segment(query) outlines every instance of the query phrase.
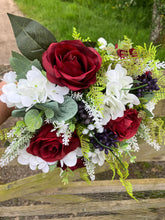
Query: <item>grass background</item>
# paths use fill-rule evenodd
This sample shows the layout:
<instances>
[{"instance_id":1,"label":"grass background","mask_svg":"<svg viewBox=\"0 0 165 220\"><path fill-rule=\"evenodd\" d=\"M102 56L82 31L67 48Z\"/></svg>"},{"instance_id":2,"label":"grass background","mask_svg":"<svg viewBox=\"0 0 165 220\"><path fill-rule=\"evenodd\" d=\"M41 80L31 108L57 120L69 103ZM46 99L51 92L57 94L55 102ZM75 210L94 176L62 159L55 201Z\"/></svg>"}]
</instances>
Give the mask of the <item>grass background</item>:
<instances>
[{"instance_id":1,"label":"grass background","mask_svg":"<svg viewBox=\"0 0 165 220\"><path fill-rule=\"evenodd\" d=\"M90 37L91 41L96 41L100 37L104 37L110 44L110 42L114 44L118 42L118 40L123 40L124 34L128 37L133 40L134 45L138 44L143 46L145 42L148 47L150 43L150 39L152 16L152 0L146 1L142 0L140 1L136 1L136 5L131 6L127 5L120 4L120 2L124 2L126 1L108 0L40 0L15 0L16 3L21 10L25 16L33 19L39 22L49 29L55 36L58 41L69 39L72 39L72 33L73 27L76 27L77 31L80 32L82 37L85 38ZM161 45L157 50L157 58L162 61L165 60L165 45Z\"/></svg>"}]
</instances>

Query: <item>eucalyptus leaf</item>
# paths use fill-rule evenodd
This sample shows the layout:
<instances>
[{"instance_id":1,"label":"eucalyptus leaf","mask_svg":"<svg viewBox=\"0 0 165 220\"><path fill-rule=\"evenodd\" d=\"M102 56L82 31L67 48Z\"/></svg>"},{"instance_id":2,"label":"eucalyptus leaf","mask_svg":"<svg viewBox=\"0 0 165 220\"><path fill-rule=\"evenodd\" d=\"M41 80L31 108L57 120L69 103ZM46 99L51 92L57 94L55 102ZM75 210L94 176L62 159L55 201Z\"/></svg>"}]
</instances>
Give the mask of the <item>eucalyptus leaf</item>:
<instances>
[{"instance_id":1,"label":"eucalyptus leaf","mask_svg":"<svg viewBox=\"0 0 165 220\"><path fill-rule=\"evenodd\" d=\"M48 108L45 110L45 115L47 119L50 119L54 117L54 111L52 109Z\"/></svg>"},{"instance_id":2,"label":"eucalyptus leaf","mask_svg":"<svg viewBox=\"0 0 165 220\"><path fill-rule=\"evenodd\" d=\"M58 109L58 103L53 101L52 102L42 103L43 104L39 103L35 104L35 107L41 110L45 110L44 111L49 108L55 111L59 110Z\"/></svg>"},{"instance_id":3,"label":"eucalyptus leaf","mask_svg":"<svg viewBox=\"0 0 165 220\"><path fill-rule=\"evenodd\" d=\"M41 113L36 109L32 109L28 111L25 115L24 120L28 130L31 132L35 132L35 130L39 129L42 125L43 121L42 117L42 113Z\"/></svg>"},{"instance_id":4,"label":"eucalyptus leaf","mask_svg":"<svg viewBox=\"0 0 165 220\"><path fill-rule=\"evenodd\" d=\"M12 51L12 57L10 59L10 64L13 70L16 72L17 76L17 80L24 78L26 78L26 75L29 70L31 70L32 65L36 67L40 70L42 70L42 67L39 61L36 59L32 61L31 61L22 55L16 52Z\"/></svg>"},{"instance_id":5,"label":"eucalyptus leaf","mask_svg":"<svg viewBox=\"0 0 165 220\"><path fill-rule=\"evenodd\" d=\"M11 115L14 117L24 117L25 116L25 112L26 108L22 108L20 109L16 109L12 111Z\"/></svg>"},{"instance_id":6,"label":"eucalyptus leaf","mask_svg":"<svg viewBox=\"0 0 165 220\"><path fill-rule=\"evenodd\" d=\"M7 13L10 20L13 30L16 39L17 45L22 54L26 57L31 60L33 60L36 58L41 61L42 55L44 51L48 48L51 43L56 42L57 42L56 39L53 34L42 25L39 23L31 19Z\"/></svg>"},{"instance_id":7,"label":"eucalyptus leaf","mask_svg":"<svg viewBox=\"0 0 165 220\"><path fill-rule=\"evenodd\" d=\"M59 108L58 107L58 104L53 102L55 104L51 104L51 105L46 103L41 103L43 104L37 103L35 106L36 108L44 111L46 118L49 119L53 118L54 116L55 109ZM57 108L53 109L52 109L52 106L55 106Z\"/></svg>"},{"instance_id":8,"label":"eucalyptus leaf","mask_svg":"<svg viewBox=\"0 0 165 220\"><path fill-rule=\"evenodd\" d=\"M57 102L53 101L51 102L44 103L44 106L48 108L50 108L55 111L59 111L59 104Z\"/></svg>"},{"instance_id":9,"label":"eucalyptus leaf","mask_svg":"<svg viewBox=\"0 0 165 220\"><path fill-rule=\"evenodd\" d=\"M77 104L71 97L67 96L64 97L64 101L63 103L58 105L59 108L55 112L54 118L53 118L54 120L59 122L64 121L66 121L74 117L78 110L78 108Z\"/></svg>"}]
</instances>

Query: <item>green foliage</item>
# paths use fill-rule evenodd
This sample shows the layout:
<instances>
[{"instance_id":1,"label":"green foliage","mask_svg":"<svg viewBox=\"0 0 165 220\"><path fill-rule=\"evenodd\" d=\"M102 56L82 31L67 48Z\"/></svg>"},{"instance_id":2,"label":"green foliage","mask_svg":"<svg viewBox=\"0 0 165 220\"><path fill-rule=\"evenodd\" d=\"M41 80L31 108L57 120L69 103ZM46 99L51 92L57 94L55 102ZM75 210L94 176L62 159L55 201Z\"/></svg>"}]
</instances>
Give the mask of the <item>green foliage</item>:
<instances>
[{"instance_id":1,"label":"green foliage","mask_svg":"<svg viewBox=\"0 0 165 220\"><path fill-rule=\"evenodd\" d=\"M36 108L41 110L45 112L44 113L46 117L46 119L50 119L54 117L55 112L54 112L53 108L55 105L57 109L58 107L58 103L54 102L51 102L51 105L49 104L47 103L41 103L43 104L38 103L33 106L36 107ZM51 106L51 108L49 107Z\"/></svg>"},{"instance_id":2,"label":"green foliage","mask_svg":"<svg viewBox=\"0 0 165 220\"><path fill-rule=\"evenodd\" d=\"M152 140L157 142L160 145L165 142L164 139L165 135L165 131L164 129L165 127L164 120L160 118L150 118L147 122L148 127L149 127Z\"/></svg>"},{"instance_id":3,"label":"green foliage","mask_svg":"<svg viewBox=\"0 0 165 220\"><path fill-rule=\"evenodd\" d=\"M10 14L8 14L13 30L16 40L19 49L24 56L31 60L37 59L41 61L42 55L43 53L48 47L52 42L56 42L54 35L43 26L37 22L31 19L14 15ZM23 41L21 40L24 39Z\"/></svg>"},{"instance_id":4,"label":"green foliage","mask_svg":"<svg viewBox=\"0 0 165 220\"><path fill-rule=\"evenodd\" d=\"M26 108L20 108L22 109L17 109L13 110L11 115L13 116L11 117L24 117L25 116L25 112Z\"/></svg>"},{"instance_id":5,"label":"green foliage","mask_svg":"<svg viewBox=\"0 0 165 220\"><path fill-rule=\"evenodd\" d=\"M127 192L133 199L137 200L133 195L133 188L131 183L127 180L126 180L129 175L128 164L129 163L125 162L124 163L125 170L123 167L120 162L115 158L113 154L109 153L110 154L106 155L106 160L109 164L111 169L113 172L113 176L112 180L113 180L116 174L116 171L118 175L122 184L125 188Z\"/></svg>"},{"instance_id":6,"label":"green foliage","mask_svg":"<svg viewBox=\"0 0 165 220\"><path fill-rule=\"evenodd\" d=\"M73 31L72 36L74 40L82 40L80 41L85 42L89 41L90 42L91 41L89 37L85 38L87 39L82 39L82 36L81 38L80 33L78 33L75 27L73 27Z\"/></svg>"},{"instance_id":7,"label":"green foliage","mask_svg":"<svg viewBox=\"0 0 165 220\"><path fill-rule=\"evenodd\" d=\"M86 183L91 184L91 182L88 176L87 171L85 167L84 167L80 169L79 170L79 171L81 179L85 181Z\"/></svg>"},{"instance_id":8,"label":"green foliage","mask_svg":"<svg viewBox=\"0 0 165 220\"><path fill-rule=\"evenodd\" d=\"M42 116L43 112L40 112L36 109L32 109L28 111L25 115L24 120L28 130L31 132L34 132L42 126L43 121Z\"/></svg>"},{"instance_id":9,"label":"green foliage","mask_svg":"<svg viewBox=\"0 0 165 220\"><path fill-rule=\"evenodd\" d=\"M98 71L96 77L97 77L96 82L96 83L90 86L88 92L86 96L87 99L90 104L95 106L98 111L102 112L103 111L102 104L103 106L104 95L102 91L104 90L106 86L105 85L105 79L104 74L105 72L103 68L100 68L102 69Z\"/></svg>"},{"instance_id":10,"label":"green foliage","mask_svg":"<svg viewBox=\"0 0 165 220\"><path fill-rule=\"evenodd\" d=\"M123 67L124 67L127 69L128 73L128 75L135 77L143 74L143 70L145 69L147 65L150 67L154 68L153 74L153 78L155 76L154 74L156 70L157 72L155 61L156 63L155 59L156 55L157 47L156 47L151 43L149 47L148 48L145 42L144 45L144 46L137 45L135 48L136 52L136 57L131 57L133 56L129 55L129 60L128 58L122 59L121 64L122 62ZM148 62L151 61L153 62Z\"/></svg>"},{"instance_id":11,"label":"green foliage","mask_svg":"<svg viewBox=\"0 0 165 220\"><path fill-rule=\"evenodd\" d=\"M25 123L22 121L18 121L14 127L10 130L10 137L8 137L8 140L13 143L11 144L9 143L7 148L6 149L4 153L0 159L0 166L2 167L6 165L18 156L18 152L22 149L26 147L27 143L29 143L29 140L32 138L33 134L34 133L29 132L26 128Z\"/></svg>"},{"instance_id":12,"label":"green foliage","mask_svg":"<svg viewBox=\"0 0 165 220\"><path fill-rule=\"evenodd\" d=\"M68 167L66 169L62 171L61 175L60 175L62 179L62 183L65 185L69 183L69 177L72 176L70 177L74 176L74 174L72 170Z\"/></svg>"},{"instance_id":13,"label":"green foliage","mask_svg":"<svg viewBox=\"0 0 165 220\"><path fill-rule=\"evenodd\" d=\"M84 129L85 128L81 125L79 123L76 127L76 130L80 140L81 148L83 156L88 160L88 153L90 150L90 141L88 136L87 135L83 135L82 132Z\"/></svg>"},{"instance_id":14,"label":"green foliage","mask_svg":"<svg viewBox=\"0 0 165 220\"><path fill-rule=\"evenodd\" d=\"M10 128L3 128L5 129L1 129L0 132L0 139L1 141L5 141L9 139L8 138L7 135L10 130Z\"/></svg>"},{"instance_id":15,"label":"green foliage","mask_svg":"<svg viewBox=\"0 0 165 220\"><path fill-rule=\"evenodd\" d=\"M31 70L32 65L36 67L41 70L42 70L42 68L40 62L36 59L32 61L28 60L27 58L16 52L12 51L12 57L10 59L10 64L13 70L16 72L17 76L17 80L26 78L27 71Z\"/></svg>"},{"instance_id":16,"label":"green foliage","mask_svg":"<svg viewBox=\"0 0 165 220\"><path fill-rule=\"evenodd\" d=\"M153 97L157 100L155 101L159 101L165 99L165 88L161 88L159 91L155 92L155 96Z\"/></svg>"}]
</instances>

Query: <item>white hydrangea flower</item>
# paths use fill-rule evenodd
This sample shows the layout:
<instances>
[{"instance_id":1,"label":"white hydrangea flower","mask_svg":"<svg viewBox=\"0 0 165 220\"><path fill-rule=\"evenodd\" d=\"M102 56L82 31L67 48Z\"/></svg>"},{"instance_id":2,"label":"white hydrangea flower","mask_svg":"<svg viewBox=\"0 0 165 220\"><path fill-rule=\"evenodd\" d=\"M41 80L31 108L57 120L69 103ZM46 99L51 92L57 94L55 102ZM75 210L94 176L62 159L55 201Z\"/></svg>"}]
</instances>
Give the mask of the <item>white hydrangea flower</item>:
<instances>
[{"instance_id":1,"label":"white hydrangea flower","mask_svg":"<svg viewBox=\"0 0 165 220\"><path fill-rule=\"evenodd\" d=\"M3 81L5 81L7 83L15 83L16 81L16 76L17 78L16 73L17 72L10 71L4 75Z\"/></svg>"},{"instance_id":2,"label":"white hydrangea flower","mask_svg":"<svg viewBox=\"0 0 165 220\"><path fill-rule=\"evenodd\" d=\"M88 155L89 158L93 164L99 164L97 165L102 166L104 164L105 160L105 155L104 151L100 151L99 149L95 149L95 151L93 152L89 152Z\"/></svg>"},{"instance_id":3,"label":"white hydrangea flower","mask_svg":"<svg viewBox=\"0 0 165 220\"><path fill-rule=\"evenodd\" d=\"M5 84L2 88L2 92L4 93L0 96L0 101L1 101L7 104L8 108L9 107L19 106L19 105L21 102L21 97L18 93L17 95L17 88L15 83L7 83L9 84ZM22 108L22 105L21 106Z\"/></svg>"},{"instance_id":4,"label":"white hydrangea flower","mask_svg":"<svg viewBox=\"0 0 165 220\"><path fill-rule=\"evenodd\" d=\"M101 36L98 40L98 41L101 46L99 46L100 49L104 49L107 45L107 41L102 37Z\"/></svg>"},{"instance_id":5,"label":"white hydrangea flower","mask_svg":"<svg viewBox=\"0 0 165 220\"><path fill-rule=\"evenodd\" d=\"M63 103L64 101L64 95L68 94L69 90L67 87L61 87L57 85L53 84L47 80L47 78L43 75L41 71L34 66L32 66L31 70L28 71L26 75L26 79L20 79L16 84L16 77L15 73L9 73L5 74L4 79L7 83L7 84L2 87L3 96L2 94L0 97L1 101L6 103L8 107L12 107L15 106L18 108L26 107L30 107L37 103L44 103L51 100L55 101L59 103Z\"/></svg>"},{"instance_id":6,"label":"white hydrangea flower","mask_svg":"<svg viewBox=\"0 0 165 220\"><path fill-rule=\"evenodd\" d=\"M72 167L76 165L77 163L77 158L83 156L82 153L81 148L78 147L77 149L69 153L61 160L60 159L61 168L62 166L63 168L64 164L69 167Z\"/></svg>"},{"instance_id":7,"label":"white hydrangea flower","mask_svg":"<svg viewBox=\"0 0 165 220\"><path fill-rule=\"evenodd\" d=\"M69 88L65 87L58 86L58 85L56 86L53 84L49 82L47 82L47 88L46 86L47 91L47 95L50 100L53 100L59 103L63 103L64 102L64 98L63 96L68 94L69 90Z\"/></svg>"},{"instance_id":8,"label":"white hydrangea flower","mask_svg":"<svg viewBox=\"0 0 165 220\"><path fill-rule=\"evenodd\" d=\"M18 163L22 165L29 165L30 169L32 170L36 170L37 168L39 169L43 171L41 172L48 173L49 171L49 165L54 165L52 164L58 163L56 161L51 163L49 162L44 161L43 159L37 156L35 156L31 154L30 154L25 150L27 149L24 149L19 152L19 155L17 159Z\"/></svg>"},{"instance_id":9,"label":"white hydrangea flower","mask_svg":"<svg viewBox=\"0 0 165 220\"><path fill-rule=\"evenodd\" d=\"M119 64L117 64L115 68L116 69L111 69L111 66L109 66L106 76L108 80L108 82L106 86L106 93L104 99L104 106L103 106L106 117L104 117L103 122L104 124L109 119L115 120L116 118L121 117L124 115L124 111L126 110L125 105L129 104L130 109L133 105L137 105L141 103L140 102L138 98L133 94L129 93L129 89L131 88L133 81L132 77L128 76L127 75L127 70L124 68Z\"/></svg>"}]
</instances>

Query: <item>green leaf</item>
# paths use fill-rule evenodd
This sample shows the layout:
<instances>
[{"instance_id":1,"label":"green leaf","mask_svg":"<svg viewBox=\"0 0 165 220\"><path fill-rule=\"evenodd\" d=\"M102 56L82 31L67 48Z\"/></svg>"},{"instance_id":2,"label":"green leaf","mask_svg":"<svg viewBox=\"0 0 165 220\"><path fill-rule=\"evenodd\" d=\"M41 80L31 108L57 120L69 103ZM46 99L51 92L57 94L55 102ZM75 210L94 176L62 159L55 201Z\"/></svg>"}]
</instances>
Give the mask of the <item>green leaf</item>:
<instances>
[{"instance_id":1,"label":"green leaf","mask_svg":"<svg viewBox=\"0 0 165 220\"><path fill-rule=\"evenodd\" d=\"M38 103L34 105L36 106L35 107L41 110L43 110L47 119L50 119L54 117L54 110L53 110L49 107L52 105L48 106L50 105L47 105L47 103L42 104Z\"/></svg>"},{"instance_id":2,"label":"green leaf","mask_svg":"<svg viewBox=\"0 0 165 220\"><path fill-rule=\"evenodd\" d=\"M145 111L147 116L149 117L153 117L153 115L148 109L144 108L143 110Z\"/></svg>"},{"instance_id":3,"label":"green leaf","mask_svg":"<svg viewBox=\"0 0 165 220\"><path fill-rule=\"evenodd\" d=\"M51 109L47 108L45 111L45 115L47 119L50 119L54 117L54 111Z\"/></svg>"},{"instance_id":4,"label":"green leaf","mask_svg":"<svg viewBox=\"0 0 165 220\"><path fill-rule=\"evenodd\" d=\"M128 143L122 143L121 141L120 145L121 143L120 148L124 150L125 149L127 149L128 145Z\"/></svg>"},{"instance_id":5,"label":"green leaf","mask_svg":"<svg viewBox=\"0 0 165 220\"><path fill-rule=\"evenodd\" d=\"M64 97L64 102L62 104L58 104L58 109L55 110L55 114L53 120L60 122L62 121L66 121L74 117L78 110L77 104L71 97L67 96Z\"/></svg>"},{"instance_id":6,"label":"green leaf","mask_svg":"<svg viewBox=\"0 0 165 220\"><path fill-rule=\"evenodd\" d=\"M37 22L31 19L7 13L10 20L13 30L16 39L17 45L22 54L26 57L31 60L33 60L36 58L41 61L42 55L44 51L48 48L51 43L56 42L57 42L56 39L53 34L44 27L44 26Z\"/></svg>"},{"instance_id":7,"label":"green leaf","mask_svg":"<svg viewBox=\"0 0 165 220\"><path fill-rule=\"evenodd\" d=\"M24 120L28 130L31 132L35 132L35 130L40 128L41 127L43 122L42 117L41 117L43 113L41 111L41 113L36 109L32 109L28 111L25 115Z\"/></svg>"},{"instance_id":8,"label":"green leaf","mask_svg":"<svg viewBox=\"0 0 165 220\"><path fill-rule=\"evenodd\" d=\"M34 106L37 108L44 111L47 118L48 119L52 118L52 120L60 122L62 121L66 121L74 117L78 110L77 104L71 97L67 96L64 97L64 102L61 104L60 104L56 102L50 102L42 104L38 104L38 103Z\"/></svg>"},{"instance_id":9,"label":"green leaf","mask_svg":"<svg viewBox=\"0 0 165 220\"><path fill-rule=\"evenodd\" d=\"M12 51L12 57L10 59L10 64L13 70L16 72L17 76L17 80L21 79L22 78L26 78L26 75L29 70L31 70L32 65L36 67L40 70L42 70L42 67L39 61L35 59L34 61L31 61L27 59L27 58L16 52Z\"/></svg>"},{"instance_id":10,"label":"green leaf","mask_svg":"<svg viewBox=\"0 0 165 220\"><path fill-rule=\"evenodd\" d=\"M73 133L75 129L75 124L71 124L70 123L69 128Z\"/></svg>"},{"instance_id":11,"label":"green leaf","mask_svg":"<svg viewBox=\"0 0 165 220\"><path fill-rule=\"evenodd\" d=\"M20 109L16 109L12 111L12 116L15 117L24 117L25 116L25 112L26 108L22 108Z\"/></svg>"},{"instance_id":12,"label":"green leaf","mask_svg":"<svg viewBox=\"0 0 165 220\"><path fill-rule=\"evenodd\" d=\"M153 99L154 95L155 94L148 94L150 93L146 94L144 97L140 97L139 99L141 103L146 104Z\"/></svg>"},{"instance_id":13,"label":"green leaf","mask_svg":"<svg viewBox=\"0 0 165 220\"><path fill-rule=\"evenodd\" d=\"M57 163L56 163L52 165L49 165L49 172L51 172L57 167Z\"/></svg>"}]
</instances>

